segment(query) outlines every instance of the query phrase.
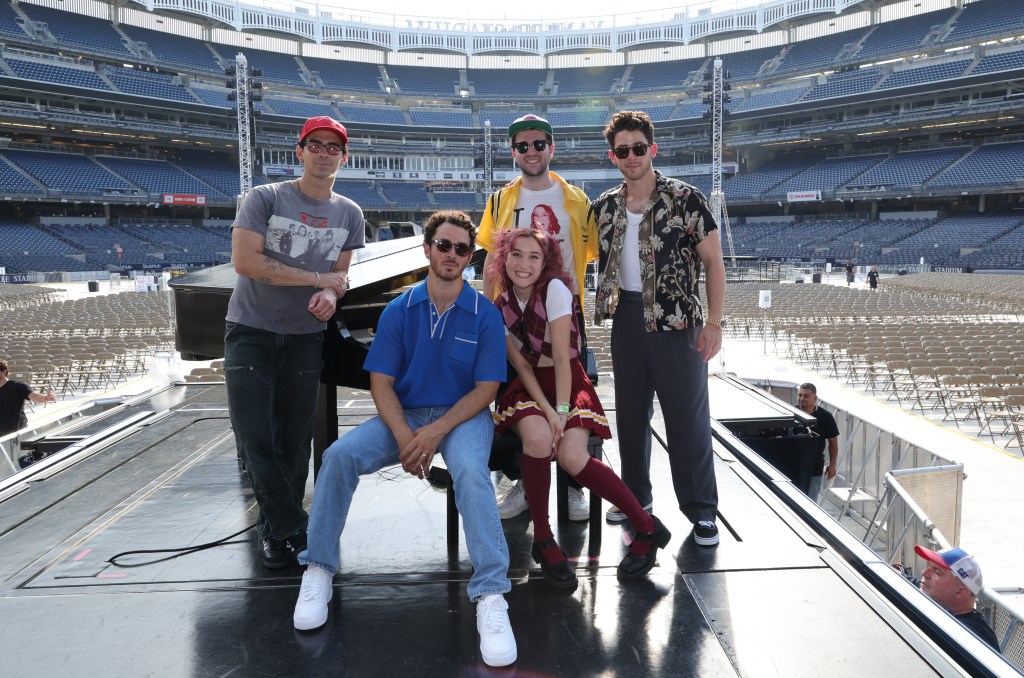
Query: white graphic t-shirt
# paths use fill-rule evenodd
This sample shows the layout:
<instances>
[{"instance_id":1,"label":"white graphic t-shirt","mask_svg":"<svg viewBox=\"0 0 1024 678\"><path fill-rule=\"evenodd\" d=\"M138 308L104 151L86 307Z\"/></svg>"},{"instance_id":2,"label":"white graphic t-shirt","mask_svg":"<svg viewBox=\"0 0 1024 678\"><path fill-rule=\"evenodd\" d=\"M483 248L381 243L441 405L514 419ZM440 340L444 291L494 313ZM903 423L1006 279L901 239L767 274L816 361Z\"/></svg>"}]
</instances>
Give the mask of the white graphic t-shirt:
<instances>
[{"instance_id":1,"label":"white graphic t-shirt","mask_svg":"<svg viewBox=\"0 0 1024 678\"><path fill-rule=\"evenodd\" d=\"M530 190L521 186L513 216L513 227L522 228L530 227L545 233L559 242L563 260L563 265L572 282L570 289L578 290L570 232L571 220L564 206L565 199L561 185L556 182L552 187L539 191Z\"/></svg>"}]
</instances>

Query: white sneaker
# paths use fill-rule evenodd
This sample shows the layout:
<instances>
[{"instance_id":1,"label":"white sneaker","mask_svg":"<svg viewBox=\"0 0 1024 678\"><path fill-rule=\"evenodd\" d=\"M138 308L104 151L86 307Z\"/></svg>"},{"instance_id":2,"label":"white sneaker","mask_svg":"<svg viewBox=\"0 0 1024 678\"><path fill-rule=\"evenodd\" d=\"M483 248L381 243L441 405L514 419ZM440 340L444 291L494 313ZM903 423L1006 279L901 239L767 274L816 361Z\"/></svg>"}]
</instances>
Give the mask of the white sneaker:
<instances>
[{"instance_id":1,"label":"white sneaker","mask_svg":"<svg viewBox=\"0 0 1024 678\"><path fill-rule=\"evenodd\" d=\"M519 515L528 510L528 505L525 494L525 490L520 479L504 496L498 504L499 515L501 519L508 519Z\"/></svg>"},{"instance_id":2,"label":"white sneaker","mask_svg":"<svg viewBox=\"0 0 1024 678\"><path fill-rule=\"evenodd\" d=\"M578 522L589 520L590 514L590 507L581 489L569 487L567 492L568 508L568 516L569 520Z\"/></svg>"},{"instance_id":3,"label":"white sneaker","mask_svg":"<svg viewBox=\"0 0 1024 678\"><path fill-rule=\"evenodd\" d=\"M294 627L299 630L311 630L321 627L326 623L328 616L328 604L332 598L333 592L333 575L321 567L309 565L303 575L301 587L293 616Z\"/></svg>"},{"instance_id":4,"label":"white sneaker","mask_svg":"<svg viewBox=\"0 0 1024 678\"><path fill-rule=\"evenodd\" d=\"M606 520L611 523L617 523L626 521L628 518L625 513L615 506L611 506L606 512ZM650 514L651 513L653 504L649 504L643 507L646 512Z\"/></svg>"},{"instance_id":5,"label":"white sneaker","mask_svg":"<svg viewBox=\"0 0 1024 678\"><path fill-rule=\"evenodd\" d=\"M508 605L502 594L492 594L481 597L477 602L477 627L481 638L480 649L483 660L487 665L497 667L510 665L517 660L517 646L507 613Z\"/></svg>"}]
</instances>

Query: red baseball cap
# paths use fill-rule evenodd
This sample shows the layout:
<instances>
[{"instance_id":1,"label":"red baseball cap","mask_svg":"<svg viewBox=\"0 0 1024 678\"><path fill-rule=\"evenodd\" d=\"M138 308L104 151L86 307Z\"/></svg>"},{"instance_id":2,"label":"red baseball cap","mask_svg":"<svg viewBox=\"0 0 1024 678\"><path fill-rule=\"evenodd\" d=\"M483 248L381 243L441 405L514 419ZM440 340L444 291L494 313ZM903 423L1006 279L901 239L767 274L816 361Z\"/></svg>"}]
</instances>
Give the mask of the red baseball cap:
<instances>
[{"instance_id":1,"label":"red baseball cap","mask_svg":"<svg viewBox=\"0 0 1024 678\"><path fill-rule=\"evenodd\" d=\"M338 121L328 116L316 116L308 119L305 123L300 134L299 143L302 143L308 135L315 131L323 129L329 130L338 134L341 138L342 144L347 144L348 137L346 128Z\"/></svg>"}]
</instances>

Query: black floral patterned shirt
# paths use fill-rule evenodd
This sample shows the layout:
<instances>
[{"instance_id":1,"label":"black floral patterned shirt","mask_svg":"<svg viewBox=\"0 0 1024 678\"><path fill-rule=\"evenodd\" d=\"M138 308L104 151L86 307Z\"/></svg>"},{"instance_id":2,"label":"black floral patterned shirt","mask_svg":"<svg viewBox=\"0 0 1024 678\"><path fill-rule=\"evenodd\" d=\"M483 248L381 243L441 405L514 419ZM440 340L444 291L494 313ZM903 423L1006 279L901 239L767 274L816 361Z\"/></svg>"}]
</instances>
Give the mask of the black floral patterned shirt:
<instances>
[{"instance_id":1,"label":"black floral patterned shirt","mask_svg":"<svg viewBox=\"0 0 1024 678\"><path fill-rule=\"evenodd\" d=\"M679 180L667 177L655 170L656 184L645 209L639 232L639 251L645 326L648 331L680 330L704 324L699 293L700 260L696 247L717 226L704 197L698 189ZM626 187L624 183L603 193L593 204L599 235L598 283L595 308L595 322L600 323L614 314L619 294L619 263L627 224Z\"/></svg>"}]
</instances>

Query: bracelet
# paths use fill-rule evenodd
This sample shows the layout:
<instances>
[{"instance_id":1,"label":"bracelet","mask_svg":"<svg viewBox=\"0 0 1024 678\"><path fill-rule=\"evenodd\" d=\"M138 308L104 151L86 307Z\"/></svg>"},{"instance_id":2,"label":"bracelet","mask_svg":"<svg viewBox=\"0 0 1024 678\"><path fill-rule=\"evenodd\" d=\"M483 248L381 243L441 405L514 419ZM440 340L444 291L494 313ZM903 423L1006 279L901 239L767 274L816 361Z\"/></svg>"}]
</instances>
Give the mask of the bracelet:
<instances>
[{"instance_id":1,"label":"bracelet","mask_svg":"<svg viewBox=\"0 0 1024 678\"><path fill-rule=\"evenodd\" d=\"M722 327L722 319L709 318L704 321L704 324L708 325L712 325L716 326L720 328Z\"/></svg>"},{"instance_id":2,"label":"bracelet","mask_svg":"<svg viewBox=\"0 0 1024 678\"><path fill-rule=\"evenodd\" d=\"M570 408L568 403L558 403L555 407L556 414L561 415L568 415L570 412Z\"/></svg>"},{"instance_id":3,"label":"bracelet","mask_svg":"<svg viewBox=\"0 0 1024 678\"><path fill-rule=\"evenodd\" d=\"M314 288L319 289L320 289L320 277L319 272L315 271L314 270L315 278Z\"/></svg>"}]
</instances>

